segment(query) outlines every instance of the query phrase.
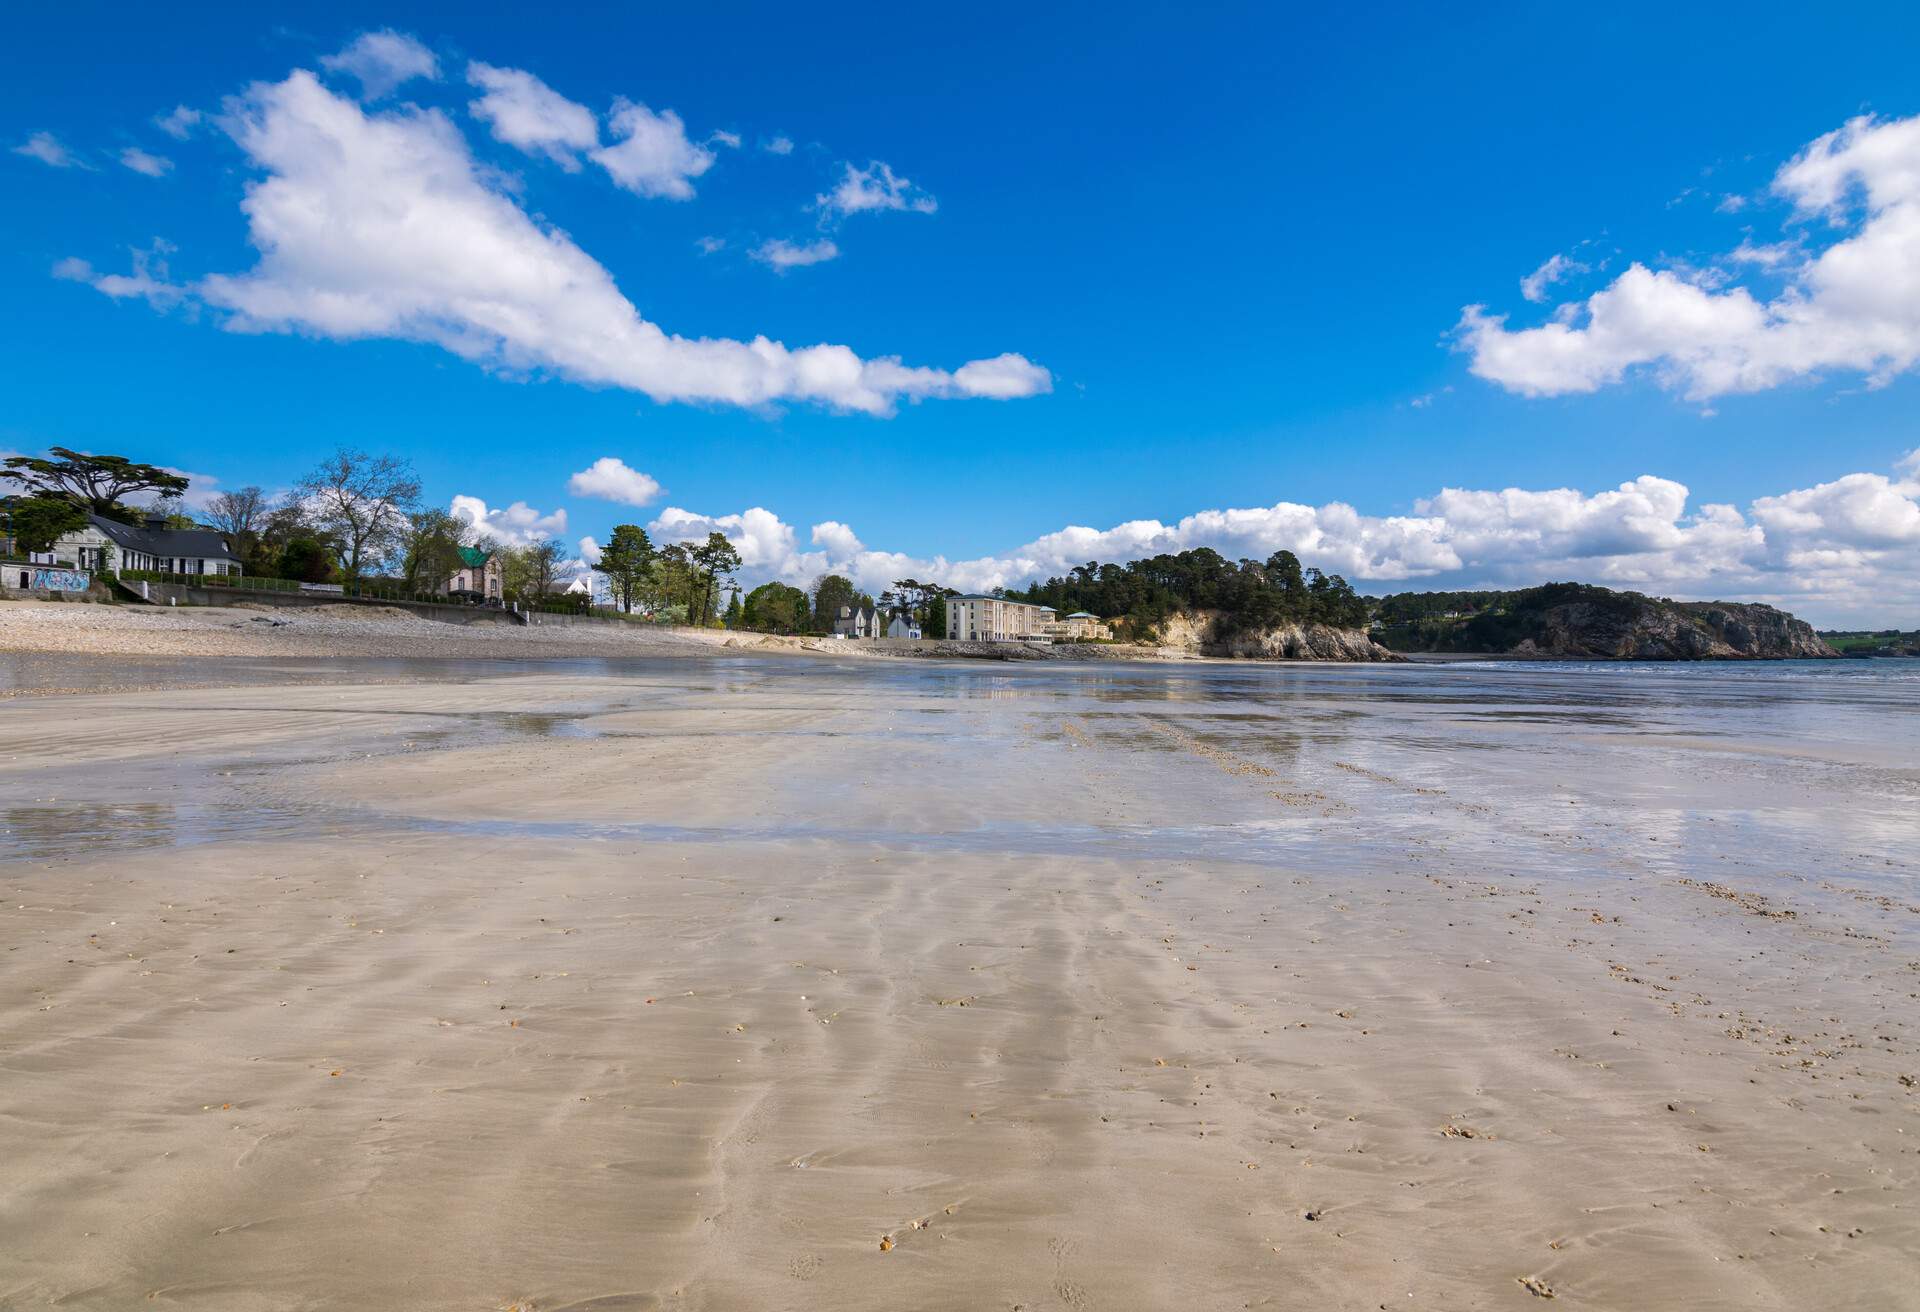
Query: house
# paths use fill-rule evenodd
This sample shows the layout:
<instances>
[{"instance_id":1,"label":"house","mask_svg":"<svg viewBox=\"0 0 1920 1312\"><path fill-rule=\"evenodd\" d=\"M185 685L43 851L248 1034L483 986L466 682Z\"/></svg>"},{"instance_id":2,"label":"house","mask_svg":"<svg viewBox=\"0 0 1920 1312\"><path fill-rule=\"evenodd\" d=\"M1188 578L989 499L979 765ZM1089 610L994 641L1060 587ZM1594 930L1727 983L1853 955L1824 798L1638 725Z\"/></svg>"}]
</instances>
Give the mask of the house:
<instances>
[{"instance_id":1,"label":"house","mask_svg":"<svg viewBox=\"0 0 1920 1312\"><path fill-rule=\"evenodd\" d=\"M881 624L877 611L870 605L843 606L833 624L834 636L843 638L868 639L880 636Z\"/></svg>"},{"instance_id":2,"label":"house","mask_svg":"<svg viewBox=\"0 0 1920 1312\"><path fill-rule=\"evenodd\" d=\"M1112 629L1092 613L1083 611L1073 613L1046 626L1048 633L1057 640L1070 641L1080 641L1092 639L1111 639Z\"/></svg>"},{"instance_id":3,"label":"house","mask_svg":"<svg viewBox=\"0 0 1920 1312\"><path fill-rule=\"evenodd\" d=\"M448 594L473 594L474 598L496 603L503 598L503 577L499 553L463 546L460 550L462 565L439 591Z\"/></svg>"},{"instance_id":4,"label":"house","mask_svg":"<svg viewBox=\"0 0 1920 1312\"><path fill-rule=\"evenodd\" d=\"M1054 621L1055 611L1052 607L985 595L963 595L949 598L947 608L948 638L972 641L1018 641L1045 644L1053 640L1046 627Z\"/></svg>"},{"instance_id":5,"label":"house","mask_svg":"<svg viewBox=\"0 0 1920 1312\"><path fill-rule=\"evenodd\" d=\"M183 575L241 575L244 566L228 535L216 530L203 528L169 529L163 515L148 515L139 527L99 515L89 515L87 527L57 539L51 554L58 561L72 561L79 569L125 571L150 571Z\"/></svg>"},{"instance_id":6,"label":"house","mask_svg":"<svg viewBox=\"0 0 1920 1312\"><path fill-rule=\"evenodd\" d=\"M894 614L887 626L886 635L890 638L898 638L919 641L923 636L920 624L908 612L902 611Z\"/></svg>"}]
</instances>

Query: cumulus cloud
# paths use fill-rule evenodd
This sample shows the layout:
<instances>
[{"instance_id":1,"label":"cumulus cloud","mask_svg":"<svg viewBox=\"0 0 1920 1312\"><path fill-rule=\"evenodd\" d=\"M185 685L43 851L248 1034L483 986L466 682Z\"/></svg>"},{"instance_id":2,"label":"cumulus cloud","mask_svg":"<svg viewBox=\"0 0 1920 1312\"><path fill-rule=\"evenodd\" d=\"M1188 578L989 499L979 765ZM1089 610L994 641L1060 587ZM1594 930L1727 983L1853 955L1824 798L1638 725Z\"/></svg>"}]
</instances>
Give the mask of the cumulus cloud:
<instances>
[{"instance_id":1,"label":"cumulus cloud","mask_svg":"<svg viewBox=\"0 0 1920 1312\"><path fill-rule=\"evenodd\" d=\"M546 372L578 382L623 387L662 401L713 402L758 408L796 400L885 417L904 399L1025 397L1052 390L1048 370L1010 352L948 370L904 365L897 357L862 358L843 345L791 347L761 336L748 340L679 337L642 318L605 269L564 234L535 221L477 167L463 136L445 114L412 106L375 114L325 88L310 72L298 69L281 82L255 84L228 102L221 124L261 175L248 184L242 207L260 260L247 273L209 276L196 284L199 297L228 315L224 326L239 332L301 332L339 339L394 338L432 343L480 365L514 373Z\"/></svg>"},{"instance_id":2,"label":"cumulus cloud","mask_svg":"<svg viewBox=\"0 0 1920 1312\"><path fill-rule=\"evenodd\" d=\"M822 238L801 246L784 239L774 239L763 243L751 252L751 257L778 272L785 272L788 268L809 266L838 258L840 251L835 242Z\"/></svg>"},{"instance_id":3,"label":"cumulus cloud","mask_svg":"<svg viewBox=\"0 0 1920 1312\"><path fill-rule=\"evenodd\" d=\"M816 196L816 204L822 211L843 216L866 211L904 211L932 214L938 208L935 198L896 173L882 161L871 161L864 170L849 163L843 164L842 177L832 191Z\"/></svg>"},{"instance_id":4,"label":"cumulus cloud","mask_svg":"<svg viewBox=\"0 0 1920 1312\"><path fill-rule=\"evenodd\" d=\"M454 495L448 509L453 516L466 520L481 535L490 538L504 546L517 547L564 535L567 530L567 514L563 508L545 515L519 500L506 507L491 510L481 498L465 495Z\"/></svg>"},{"instance_id":5,"label":"cumulus cloud","mask_svg":"<svg viewBox=\"0 0 1920 1312\"><path fill-rule=\"evenodd\" d=\"M595 538L591 535L580 538L578 545L578 549L582 562L589 567L598 565L602 556L602 548Z\"/></svg>"},{"instance_id":6,"label":"cumulus cloud","mask_svg":"<svg viewBox=\"0 0 1920 1312\"><path fill-rule=\"evenodd\" d=\"M1531 273L1521 280L1520 286L1523 297L1530 302L1539 303L1546 301L1549 287L1554 283L1570 276L1588 271L1588 265L1577 262L1562 254L1556 253Z\"/></svg>"},{"instance_id":7,"label":"cumulus cloud","mask_svg":"<svg viewBox=\"0 0 1920 1312\"><path fill-rule=\"evenodd\" d=\"M156 116L153 122L161 130L177 140L185 140L190 136L192 131L202 120L203 116L200 111L184 105L177 105L174 109L163 115Z\"/></svg>"},{"instance_id":8,"label":"cumulus cloud","mask_svg":"<svg viewBox=\"0 0 1920 1312\"><path fill-rule=\"evenodd\" d=\"M13 153L36 159L55 168L76 168L91 169L92 166L76 155L52 133L41 131L32 133L24 143L11 148Z\"/></svg>"},{"instance_id":9,"label":"cumulus cloud","mask_svg":"<svg viewBox=\"0 0 1920 1312\"><path fill-rule=\"evenodd\" d=\"M517 69L496 67L475 60L467 66L467 80L485 93L469 105L470 114L489 125L494 138L530 154L544 155L571 173L580 169L579 153L595 148L599 142L598 124L591 110L562 96L533 74Z\"/></svg>"},{"instance_id":10,"label":"cumulus cloud","mask_svg":"<svg viewBox=\"0 0 1920 1312\"><path fill-rule=\"evenodd\" d=\"M171 171L174 166L170 159L154 155L136 147L129 147L121 151L119 157L120 161L126 168L149 177L159 178Z\"/></svg>"},{"instance_id":11,"label":"cumulus cloud","mask_svg":"<svg viewBox=\"0 0 1920 1312\"><path fill-rule=\"evenodd\" d=\"M1756 499L1744 512L1729 504L1693 504L1686 485L1647 475L1604 491L1448 488L1417 503L1411 515L1374 516L1341 502L1206 510L1175 521L1135 520L1104 528L1069 526L999 555L960 560L875 550L842 521L822 521L805 536L764 507L718 516L670 506L648 526L658 542L698 541L714 530L726 533L741 551L747 582L777 579L802 586L825 571L843 573L871 592L909 575L970 591L1020 585L1091 560L1117 562L1205 546L1231 557L1264 558L1280 548L1373 592L1432 588L1515 587L1568 578L1682 598L1771 601L1817 623L1885 623L1920 603L1920 450L1901 459L1898 479L1870 473L1850 474L1816 487Z\"/></svg>"},{"instance_id":12,"label":"cumulus cloud","mask_svg":"<svg viewBox=\"0 0 1920 1312\"><path fill-rule=\"evenodd\" d=\"M1822 220L1837 237L1816 254L1743 242L1732 263L1772 270L1787 283L1771 297L1736 284L1725 270L1654 269L1637 262L1567 315L1533 328L1508 329L1505 318L1477 305L1464 309L1458 332L1474 373L1517 393L1539 396L1596 391L1641 368L1693 401L1767 389L1837 371L1864 375L1869 386L1882 386L1920 361L1920 117L1885 121L1864 115L1815 140L1776 173L1771 192L1791 205L1796 224Z\"/></svg>"},{"instance_id":13,"label":"cumulus cloud","mask_svg":"<svg viewBox=\"0 0 1920 1312\"><path fill-rule=\"evenodd\" d=\"M708 171L716 158L711 151L688 140L682 120L672 109L656 114L646 106L623 99L617 100L608 125L617 140L611 145L592 151L592 158L604 168L616 184L641 196L685 200L694 197L693 180Z\"/></svg>"},{"instance_id":14,"label":"cumulus cloud","mask_svg":"<svg viewBox=\"0 0 1920 1312\"><path fill-rule=\"evenodd\" d=\"M739 149L742 145L742 138L739 133L723 130L716 130L708 137L708 144L717 144L732 149Z\"/></svg>"},{"instance_id":15,"label":"cumulus cloud","mask_svg":"<svg viewBox=\"0 0 1920 1312\"><path fill-rule=\"evenodd\" d=\"M784 135L776 135L762 143L761 149L769 153L779 156L791 155L795 147L794 142L788 137Z\"/></svg>"},{"instance_id":16,"label":"cumulus cloud","mask_svg":"<svg viewBox=\"0 0 1920 1312\"><path fill-rule=\"evenodd\" d=\"M371 101L382 99L407 81L417 78L439 79L438 61L432 52L413 37L388 29L363 33L338 54L323 57L320 62L328 71L348 74L360 81L363 99Z\"/></svg>"},{"instance_id":17,"label":"cumulus cloud","mask_svg":"<svg viewBox=\"0 0 1920 1312\"><path fill-rule=\"evenodd\" d=\"M658 498L663 488L651 475L631 468L617 457L607 456L596 460L589 467L570 475L568 490L574 495L638 506L643 506Z\"/></svg>"}]
</instances>

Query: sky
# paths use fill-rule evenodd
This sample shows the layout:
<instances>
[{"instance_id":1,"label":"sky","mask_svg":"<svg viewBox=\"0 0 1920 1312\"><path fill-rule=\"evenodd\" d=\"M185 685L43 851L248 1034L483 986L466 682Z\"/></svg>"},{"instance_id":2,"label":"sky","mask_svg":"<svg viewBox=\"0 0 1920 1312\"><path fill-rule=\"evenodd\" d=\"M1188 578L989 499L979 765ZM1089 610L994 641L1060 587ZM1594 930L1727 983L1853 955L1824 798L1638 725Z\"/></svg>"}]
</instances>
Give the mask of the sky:
<instances>
[{"instance_id":1,"label":"sky","mask_svg":"<svg viewBox=\"0 0 1920 1312\"><path fill-rule=\"evenodd\" d=\"M194 6L191 12L78 3L9 14L0 61L0 452L66 446L153 461L193 474L195 499L247 484L282 490L338 445L411 458L428 494L504 542L552 535L589 563L615 523L646 525L658 541L727 531L752 583L845 571L873 590L907 575L976 590L1193 545L1261 559L1281 547L1371 593L1578 579L1679 597L1772 600L1821 625L1920 626L1920 87L1911 74L1920 16L1911 6L1611 6L1602 14L1546 6L1136 9L979 4L957 14L897 6L566 7Z\"/></svg>"}]
</instances>

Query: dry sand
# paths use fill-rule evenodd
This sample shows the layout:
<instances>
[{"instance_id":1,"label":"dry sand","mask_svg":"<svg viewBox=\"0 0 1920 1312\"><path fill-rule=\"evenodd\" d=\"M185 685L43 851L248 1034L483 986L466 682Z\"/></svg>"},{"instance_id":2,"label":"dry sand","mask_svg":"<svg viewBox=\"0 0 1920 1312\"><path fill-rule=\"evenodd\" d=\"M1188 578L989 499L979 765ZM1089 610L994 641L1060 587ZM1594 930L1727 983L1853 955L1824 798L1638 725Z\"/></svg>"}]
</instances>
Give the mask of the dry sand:
<instances>
[{"instance_id":1,"label":"dry sand","mask_svg":"<svg viewBox=\"0 0 1920 1312\"><path fill-rule=\"evenodd\" d=\"M1280 695L1188 670L1068 671L721 658L595 676L553 671L386 686L259 687L14 699L0 717L0 1307L272 1309L1261 1308L1905 1308L1920 1307L1917 903L1913 752L1850 750L1805 731L1750 755L1632 741L1631 709L1607 721L1489 686L1481 702L1381 696L1394 679L1463 678L1459 671L1348 671ZM1517 703L1511 725L1469 725L1497 697Z\"/></svg>"}]
</instances>

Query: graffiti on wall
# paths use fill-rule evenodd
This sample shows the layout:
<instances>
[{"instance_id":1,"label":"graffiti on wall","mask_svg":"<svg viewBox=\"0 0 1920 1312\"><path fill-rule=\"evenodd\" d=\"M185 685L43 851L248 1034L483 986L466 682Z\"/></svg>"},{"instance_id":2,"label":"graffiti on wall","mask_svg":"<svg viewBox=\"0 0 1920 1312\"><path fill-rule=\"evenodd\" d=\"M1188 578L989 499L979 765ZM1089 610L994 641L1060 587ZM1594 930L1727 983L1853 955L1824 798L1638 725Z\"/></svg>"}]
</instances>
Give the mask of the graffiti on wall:
<instances>
[{"instance_id":1,"label":"graffiti on wall","mask_svg":"<svg viewBox=\"0 0 1920 1312\"><path fill-rule=\"evenodd\" d=\"M32 570L32 588L39 590L74 592L85 591L89 587L90 577L88 571L43 567Z\"/></svg>"}]
</instances>

